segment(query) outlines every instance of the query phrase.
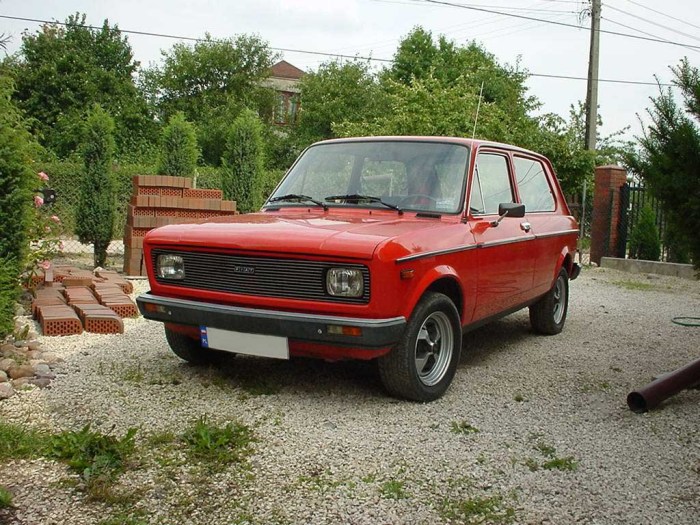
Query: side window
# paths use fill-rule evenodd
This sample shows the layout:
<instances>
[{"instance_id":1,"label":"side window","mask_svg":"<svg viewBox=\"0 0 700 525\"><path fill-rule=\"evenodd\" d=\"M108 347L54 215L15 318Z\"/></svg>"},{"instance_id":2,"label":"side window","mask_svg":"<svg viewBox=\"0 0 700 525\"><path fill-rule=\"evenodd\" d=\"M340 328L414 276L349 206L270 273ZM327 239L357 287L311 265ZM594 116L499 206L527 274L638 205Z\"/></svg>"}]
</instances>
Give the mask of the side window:
<instances>
[{"instance_id":1,"label":"side window","mask_svg":"<svg viewBox=\"0 0 700 525\"><path fill-rule=\"evenodd\" d=\"M555 211L555 200L548 182L544 167L539 161L531 159L519 157L514 157L514 163L517 185L522 202L525 206L527 212Z\"/></svg>"},{"instance_id":2,"label":"side window","mask_svg":"<svg viewBox=\"0 0 700 525\"><path fill-rule=\"evenodd\" d=\"M477 158L470 203L472 213L481 214L498 214L498 208L501 203L513 202L513 195L508 170L507 157L498 154L480 153Z\"/></svg>"}]
</instances>

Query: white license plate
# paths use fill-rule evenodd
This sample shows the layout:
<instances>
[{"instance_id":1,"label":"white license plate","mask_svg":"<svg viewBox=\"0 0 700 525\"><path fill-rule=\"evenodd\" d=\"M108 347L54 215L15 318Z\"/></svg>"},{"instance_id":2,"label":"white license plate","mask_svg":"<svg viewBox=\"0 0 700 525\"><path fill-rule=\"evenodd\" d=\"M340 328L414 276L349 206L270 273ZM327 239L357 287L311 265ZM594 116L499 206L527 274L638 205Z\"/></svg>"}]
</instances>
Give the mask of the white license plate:
<instances>
[{"instance_id":1,"label":"white license plate","mask_svg":"<svg viewBox=\"0 0 700 525\"><path fill-rule=\"evenodd\" d=\"M289 354L288 339L284 337L273 336L232 331L209 327L200 326L200 338L202 347L229 352L264 357L282 359L289 359Z\"/></svg>"}]
</instances>

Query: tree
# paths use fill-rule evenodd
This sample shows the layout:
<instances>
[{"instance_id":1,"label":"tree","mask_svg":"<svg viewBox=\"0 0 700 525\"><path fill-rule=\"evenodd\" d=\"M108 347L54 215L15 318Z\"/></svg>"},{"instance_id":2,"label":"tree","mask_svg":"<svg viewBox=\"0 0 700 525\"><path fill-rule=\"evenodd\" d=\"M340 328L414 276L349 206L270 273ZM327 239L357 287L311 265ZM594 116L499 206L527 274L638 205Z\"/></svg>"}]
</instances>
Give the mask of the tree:
<instances>
[{"instance_id":1,"label":"tree","mask_svg":"<svg viewBox=\"0 0 700 525\"><path fill-rule=\"evenodd\" d=\"M131 47L116 25L111 27L106 19L100 29L87 28L85 15L76 14L68 17L65 27L57 24L45 24L37 33L24 35L18 56L9 63L17 88L14 98L31 121L33 132L45 146L60 157L66 157L77 149L85 110L97 102L114 116L116 144L120 153L142 147L154 140L157 126L149 114L145 99L136 87L133 79L139 64L134 60Z\"/></svg>"},{"instance_id":2,"label":"tree","mask_svg":"<svg viewBox=\"0 0 700 525\"><path fill-rule=\"evenodd\" d=\"M230 39L213 39L208 33L203 40L191 45L180 43L174 45L170 50L162 52L163 64L144 71L142 84L151 104L163 122L179 111L183 112L187 120L196 125L204 162L215 165L220 162L227 132L231 122L247 107L256 109L261 113L270 113L274 100L272 90L260 86L261 82L269 76L270 67L276 57L265 42L256 36L241 35Z\"/></svg>"},{"instance_id":3,"label":"tree","mask_svg":"<svg viewBox=\"0 0 700 525\"><path fill-rule=\"evenodd\" d=\"M302 106L298 124L294 132L298 142L305 146L315 141L335 137L333 125L342 122L361 122L377 113L380 106L382 93L367 63L358 60L351 62L330 61L322 64L316 72L305 75L300 82Z\"/></svg>"},{"instance_id":4,"label":"tree","mask_svg":"<svg viewBox=\"0 0 700 525\"><path fill-rule=\"evenodd\" d=\"M83 137L82 152L84 163L84 173L81 181L78 207L76 211L76 226L75 231L81 243L92 243L94 248L94 263L96 267L105 265L108 247L111 240L115 216L115 199L111 174L111 166L114 147L114 122L110 115L98 105L94 105L88 117Z\"/></svg>"},{"instance_id":5,"label":"tree","mask_svg":"<svg viewBox=\"0 0 700 525\"><path fill-rule=\"evenodd\" d=\"M195 127L185 119L184 114L179 112L172 117L163 131L158 170L159 174L184 177L193 177L200 153L197 144Z\"/></svg>"},{"instance_id":6,"label":"tree","mask_svg":"<svg viewBox=\"0 0 700 525\"><path fill-rule=\"evenodd\" d=\"M641 149L638 156L631 159L633 167L640 173L653 195L661 201L669 223L667 227L676 229L683 238L682 243L688 247L696 269L700 269L700 236L696 235L700 227L700 72L685 59L671 69L675 77L673 83L681 90L685 112L678 106L670 90L660 90L659 96L651 100L652 105L647 111L651 121L638 141Z\"/></svg>"},{"instance_id":7,"label":"tree","mask_svg":"<svg viewBox=\"0 0 700 525\"><path fill-rule=\"evenodd\" d=\"M638 221L631 233L630 238L630 258L654 261L658 261L661 254L661 246L659 234L656 224L656 215L649 205L645 204L641 209Z\"/></svg>"},{"instance_id":8,"label":"tree","mask_svg":"<svg viewBox=\"0 0 700 525\"><path fill-rule=\"evenodd\" d=\"M222 163L224 168L222 179L222 187L225 199L237 200L237 209L243 213L254 211L261 205L261 199L263 168L263 161L262 124L253 111L246 110L235 120L231 126Z\"/></svg>"},{"instance_id":9,"label":"tree","mask_svg":"<svg viewBox=\"0 0 700 525\"><path fill-rule=\"evenodd\" d=\"M36 179L30 165L37 150L34 141L28 131L19 111L11 101L12 83L9 78L0 75L0 223L2 227L0 234L0 338L13 329L14 305L19 295L18 290L19 275L23 265L29 243L28 237L32 184Z\"/></svg>"}]
</instances>

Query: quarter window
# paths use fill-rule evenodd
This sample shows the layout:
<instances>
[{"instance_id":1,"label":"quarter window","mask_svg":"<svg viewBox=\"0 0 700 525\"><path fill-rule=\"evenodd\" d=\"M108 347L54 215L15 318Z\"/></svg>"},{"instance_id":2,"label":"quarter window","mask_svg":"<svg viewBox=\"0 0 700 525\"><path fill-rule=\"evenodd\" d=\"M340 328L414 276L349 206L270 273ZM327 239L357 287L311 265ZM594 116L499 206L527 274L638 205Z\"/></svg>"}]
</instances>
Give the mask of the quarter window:
<instances>
[{"instance_id":1,"label":"quarter window","mask_svg":"<svg viewBox=\"0 0 700 525\"><path fill-rule=\"evenodd\" d=\"M514 157L514 164L518 189L520 195L521 201L525 206L527 212L555 211L555 200L550 187L548 183L546 173L541 162L531 159L520 157Z\"/></svg>"},{"instance_id":2,"label":"quarter window","mask_svg":"<svg viewBox=\"0 0 700 525\"><path fill-rule=\"evenodd\" d=\"M513 196L509 174L507 158L501 155L483 153L478 155L472 188L472 193L470 202L471 212L477 214L497 214L499 204L513 202Z\"/></svg>"}]
</instances>

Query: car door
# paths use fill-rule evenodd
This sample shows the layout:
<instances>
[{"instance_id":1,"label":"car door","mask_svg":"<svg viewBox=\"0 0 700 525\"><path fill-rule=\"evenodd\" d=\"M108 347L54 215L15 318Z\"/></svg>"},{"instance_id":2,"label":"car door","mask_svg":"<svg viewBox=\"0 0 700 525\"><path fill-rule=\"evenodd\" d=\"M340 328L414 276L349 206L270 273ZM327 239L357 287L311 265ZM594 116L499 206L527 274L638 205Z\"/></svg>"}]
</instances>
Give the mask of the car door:
<instances>
[{"instance_id":1,"label":"car door","mask_svg":"<svg viewBox=\"0 0 700 525\"><path fill-rule=\"evenodd\" d=\"M500 150L484 149L478 151L472 178L470 193L469 223L477 245L478 274L476 306L473 321L496 315L521 305L532 295L532 284L536 253L534 246L534 236L524 219L505 216L499 223L498 204L517 202L508 154Z\"/></svg>"},{"instance_id":2,"label":"car door","mask_svg":"<svg viewBox=\"0 0 700 525\"><path fill-rule=\"evenodd\" d=\"M516 152L513 156L513 164L515 175L517 192L520 200L526 207L526 221L530 224L535 240L534 246L537 254L533 274L533 287L537 293L543 293L551 287L567 236L576 235L576 230L571 229L571 220L561 208L566 205L558 199L556 189L553 184L553 173L541 159Z\"/></svg>"}]
</instances>

